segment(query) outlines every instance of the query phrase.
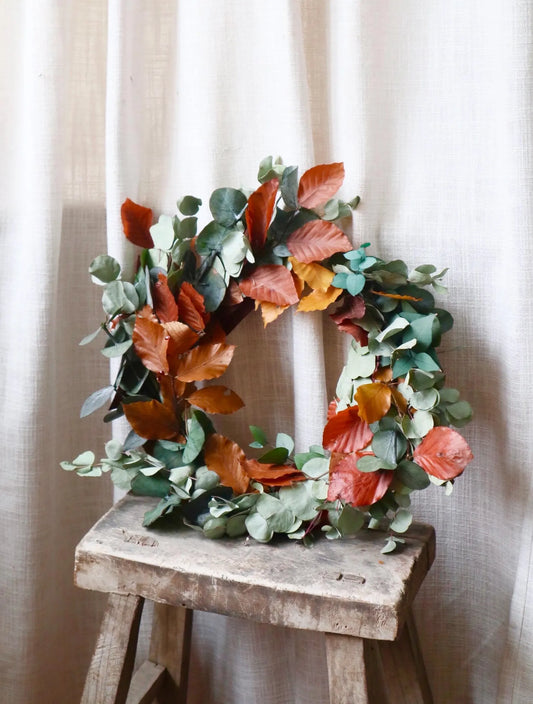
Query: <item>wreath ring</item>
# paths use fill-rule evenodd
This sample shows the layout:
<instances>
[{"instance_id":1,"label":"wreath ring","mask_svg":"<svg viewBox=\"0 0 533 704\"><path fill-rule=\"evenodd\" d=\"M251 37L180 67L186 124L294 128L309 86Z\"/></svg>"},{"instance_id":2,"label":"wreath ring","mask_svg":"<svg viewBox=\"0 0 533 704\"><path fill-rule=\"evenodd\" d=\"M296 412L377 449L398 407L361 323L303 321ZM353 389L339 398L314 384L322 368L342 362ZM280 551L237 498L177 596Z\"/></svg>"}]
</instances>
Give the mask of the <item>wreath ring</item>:
<instances>
[{"instance_id":1,"label":"wreath ring","mask_svg":"<svg viewBox=\"0 0 533 704\"><path fill-rule=\"evenodd\" d=\"M250 193L234 188L217 188L208 199L212 220L197 233L200 199L189 195L179 200L177 216L161 215L154 224L152 210L127 199L120 210L126 238L141 249L133 281L122 280L120 263L108 255L97 256L88 268L94 282L103 286L102 304L107 319L80 343L84 346L105 332L104 357L121 359L114 383L93 393L81 407L82 418L107 404L106 423L124 414L132 429L124 443L111 439L100 462L90 450L61 466L82 476L98 476L108 472L117 487L161 499L144 517L146 527L169 515L212 538L247 535L263 543L280 533L308 543L318 530L331 539L355 534L364 526L389 529L383 552L392 552L411 523L410 494L433 483L450 493L455 479L474 456L458 430L471 420L472 410L456 389L445 387L445 375L436 352L442 336L454 324L450 314L437 306L428 286L442 293L443 272L428 264L410 270L402 260L386 262L367 253L368 242L355 249L341 227L359 203L359 197L347 202L335 197L344 180L343 163L321 164L302 173L269 157L260 162L258 188ZM280 431L272 443L258 426L250 426L256 457L250 457L232 440L216 432L210 415L233 413L245 405L235 392L216 382L231 362L235 348L226 336L254 309L260 309L265 327L295 304L298 312L327 310L338 329L352 338L347 360L340 375L334 400L329 405L321 443L295 454L293 439Z\"/></svg>"}]
</instances>

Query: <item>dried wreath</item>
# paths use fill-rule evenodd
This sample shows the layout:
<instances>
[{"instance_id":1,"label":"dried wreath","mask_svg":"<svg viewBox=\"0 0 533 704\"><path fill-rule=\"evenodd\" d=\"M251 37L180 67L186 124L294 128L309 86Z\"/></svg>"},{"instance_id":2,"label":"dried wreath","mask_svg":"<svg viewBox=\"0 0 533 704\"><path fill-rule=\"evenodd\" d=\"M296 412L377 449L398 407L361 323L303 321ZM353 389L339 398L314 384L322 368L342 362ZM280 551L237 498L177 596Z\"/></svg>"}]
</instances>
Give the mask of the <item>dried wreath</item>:
<instances>
[{"instance_id":1,"label":"dried wreath","mask_svg":"<svg viewBox=\"0 0 533 704\"><path fill-rule=\"evenodd\" d=\"M445 376L435 350L453 323L451 315L437 306L428 286L441 293L444 273L427 264L410 271L401 259L388 262L367 254L368 243L355 249L339 225L358 205L359 197L348 203L334 197L344 180L343 163L314 166L298 178L298 169L268 157L259 165L259 187L250 194L235 188L218 188L208 200L213 219L197 234L197 216L202 200L188 195L178 202L179 216L161 215L154 225L152 211L127 199L120 210L126 238L141 249L133 282L121 279L121 265L109 255L97 256L88 268L94 282L103 285L104 323L79 344L87 344L103 332L106 338L103 355L121 360L114 383L93 393L82 406L82 418L109 403L106 422L124 415L132 428L124 443L112 440L105 445L106 457L98 462L89 450L61 466L82 476L99 476L108 471L117 487L161 499L145 516L146 527L169 515L212 538L247 535L265 543L278 533L309 542L317 529L331 539L355 534L364 526L389 529L383 552L392 552L411 523L410 494L431 484L443 485L447 493L473 456L467 443L455 429L469 422L473 410L456 389L445 387ZM233 413L245 405L236 393L221 384L203 384L219 378L230 364L235 348L226 337L252 310L260 308L265 327L295 303L299 312L324 310L336 306L330 316L339 329L353 339L328 412L321 444L295 454L293 438L281 431L272 444L258 426L249 426L259 457L248 457L238 444L217 432L209 415Z\"/></svg>"}]
</instances>

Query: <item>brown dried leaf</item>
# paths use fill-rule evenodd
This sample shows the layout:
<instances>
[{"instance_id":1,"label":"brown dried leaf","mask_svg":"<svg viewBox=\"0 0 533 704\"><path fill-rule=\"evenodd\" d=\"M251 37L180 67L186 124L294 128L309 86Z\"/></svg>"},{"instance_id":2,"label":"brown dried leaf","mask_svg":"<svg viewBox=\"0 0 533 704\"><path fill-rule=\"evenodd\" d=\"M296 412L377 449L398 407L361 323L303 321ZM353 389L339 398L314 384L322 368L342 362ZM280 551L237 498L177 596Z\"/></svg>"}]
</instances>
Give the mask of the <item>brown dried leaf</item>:
<instances>
[{"instance_id":1,"label":"brown dried leaf","mask_svg":"<svg viewBox=\"0 0 533 704\"><path fill-rule=\"evenodd\" d=\"M281 306L295 304L299 299L291 273L284 266L278 265L264 265L255 269L251 275L239 282L239 286L244 295L261 302L266 301Z\"/></svg>"},{"instance_id":2,"label":"brown dried leaf","mask_svg":"<svg viewBox=\"0 0 533 704\"><path fill-rule=\"evenodd\" d=\"M361 418L367 423L372 423L381 419L389 411L391 404L391 388L385 384L378 382L360 385L355 392L355 400L358 405L358 412Z\"/></svg>"},{"instance_id":3,"label":"brown dried leaf","mask_svg":"<svg viewBox=\"0 0 533 704\"><path fill-rule=\"evenodd\" d=\"M302 472L289 465L278 465L261 463L254 459L248 459L245 466L248 476L252 479L259 482L265 486L287 486L299 481L303 481L307 479L306 475Z\"/></svg>"},{"instance_id":4,"label":"brown dried leaf","mask_svg":"<svg viewBox=\"0 0 533 704\"><path fill-rule=\"evenodd\" d=\"M338 252L346 252L352 249L352 245L344 232L333 223L319 219L308 222L290 234L287 242L287 246L292 255L301 262L306 263L318 262L329 257Z\"/></svg>"},{"instance_id":5,"label":"brown dried leaf","mask_svg":"<svg viewBox=\"0 0 533 704\"><path fill-rule=\"evenodd\" d=\"M369 506L380 500L385 494L393 479L394 472L387 470L379 470L375 472L360 472L355 464L360 456L356 453L345 454L341 453L333 453L330 462L330 471L328 493L328 501L343 500L354 506Z\"/></svg>"},{"instance_id":6,"label":"brown dried leaf","mask_svg":"<svg viewBox=\"0 0 533 704\"><path fill-rule=\"evenodd\" d=\"M429 474L442 480L450 480L460 475L464 470L467 464L474 458L469 446L463 436L451 428L442 426L438 426L430 430L413 453L413 459L418 464Z\"/></svg>"},{"instance_id":7,"label":"brown dried leaf","mask_svg":"<svg viewBox=\"0 0 533 704\"><path fill-rule=\"evenodd\" d=\"M372 439L373 435L367 423L359 416L357 407L349 407L344 410L339 412L328 421L323 432L323 447L331 451L342 452L352 452L363 449Z\"/></svg>"},{"instance_id":8,"label":"brown dried leaf","mask_svg":"<svg viewBox=\"0 0 533 704\"><path fill-rule=\"evenodd\" d=\"M244 452L236 443L225 437L219 434L213 434L208 437L204 446L204 461L209 470L216 472L220 479L221 484L231 487L235 494L241 494L247 492L249 485L249 478L245 470L246 462L246 458Z\"/></svg>"},{"instance_id":9,"label":"brown dried leaf","mask_svg":"<svg viewBox=\"0 0 533 704\"><path fill-rule=\"evenodd\" d=\"M267 235L267 231L271 221L275 205L275 201L279 183L278 179L274 178L269 181L261 185L248 199L248 204L245 215L246 223L246 233L252 247L252 251L260 251L264 246Z\"/></svg>"},{"instance_id":10,"label":"brown dried leaf","mask_svg":"<svg viewBox=\"0 0 533 704\"><path fill-rule=\"evenodd\" d=\"M194 348L184 355L178 362L175 376L181 380L187 382L206 380L216 378L222 375L230 363L234 353L235 346L222 343L214 343L216 344L202 345Z\"/></svg>"},{"instance_id":11,"label":"brown dried leaf","mask_svg":"<svg viewBox=\"0 0 533 704\"><path fill-rule=\"evenodd\" d=\"M163 326L147 318L137 316L132 336L134 348L136 353L146 368L157 373L164 372L168 372L169 368L167 357L167 352L169 341L169 336Z\"/></svg>"},{"instance_id":12,"label":"brown dried leaf","mask_svg":"<svg viewBox=\"0 0 533 704\"><path fill-rule=\"evenodd\" d=\"M153 287L152 291L155 311L159 320L163 323L177 321L178 317L178 306L174 297L168 285L167 277L162 273L158 273L158 280Z\"/></svg>"},{"instance_id":13,"label":"brown dried leaf","mask_svg":"<svg viewBox=\"0 0 533 704\"><path fill-rule=\"evenodd\" d=\"M220 385L213 385L195 391L186 399L190 404L199 408L211 414L229 414L238 410L244 406L244 403L238 395L227 387Z\"/></svg>"}]
</instances>

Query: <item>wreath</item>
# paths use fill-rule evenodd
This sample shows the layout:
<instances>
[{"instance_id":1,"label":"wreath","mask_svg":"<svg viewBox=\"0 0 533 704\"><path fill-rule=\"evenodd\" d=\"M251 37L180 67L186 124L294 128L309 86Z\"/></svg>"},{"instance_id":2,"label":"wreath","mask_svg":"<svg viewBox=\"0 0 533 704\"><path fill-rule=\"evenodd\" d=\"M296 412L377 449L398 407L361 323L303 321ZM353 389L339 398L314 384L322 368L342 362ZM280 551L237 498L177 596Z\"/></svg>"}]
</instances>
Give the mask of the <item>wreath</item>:
<instances>
[{"instance_id":1,"label":"wreath","mask_svg":"<svg viewBox=\"0 0 533 704\"><path fill-rule=\"evenodd\" d=\"M105 334L104 357L120 359L114 383L92 393L82 406L81 418L108 404L105 423L124 416L132 427L123 444L114 438L105 445L105 457L98 461L90 450L61 466L85 477L109 473L117 488L159 498L159 502L144 515L145 527L169 516L211 538L247 535L263 543L279 533L309 543L319 530L330 539L354 535L364 526L389 530L383 552L394 551L411 522L410 494L435 483L448 493L473 456L458 430L471 420L472 410L456 389L445 387L445 374L436 352L442 335L453 326L452 315L436 305L430 287L440 294L445 273L428 264L410 270L402 260L386 261L368 254L368 242L355 249L340 225L350 220L360 198L347 202L335 197L344 180L343 163L317 165L298 177L298 169L269 157L261 162L258 178L261 185L251 193L235 188L217 188L208 199L212 220L197 233L200 199L189 195L178 201L179 214L153 220L152 210L127 199L120 210L126 238L141 249L133 281L122 279L120 263L107 254L96 257L88 268L94 282L103 286L102 306L107 317L98 329L80 342L82 346ZM235 413L245 404L236 393L217 381L231 363L235 348L227 336L251 311L260 309L265 327L295 304L298 312L327 311L336 328L351 337L349 352L329 408L321 442L295 454L293 438L281 431L272 442L260 427L250 426L254 454L217 432L210 415Z\"/></svg>"}]
</instances>

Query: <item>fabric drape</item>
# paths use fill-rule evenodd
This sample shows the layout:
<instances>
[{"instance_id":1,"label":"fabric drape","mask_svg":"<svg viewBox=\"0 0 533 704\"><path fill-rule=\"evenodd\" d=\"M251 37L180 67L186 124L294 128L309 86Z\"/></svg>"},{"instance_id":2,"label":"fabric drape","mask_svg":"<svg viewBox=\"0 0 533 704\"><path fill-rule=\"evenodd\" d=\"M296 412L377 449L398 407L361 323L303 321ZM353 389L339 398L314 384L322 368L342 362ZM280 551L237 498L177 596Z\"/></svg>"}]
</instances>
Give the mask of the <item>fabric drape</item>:
<instances>
[{"instance_id":1,"label":"fabric drape","mask_svg":"<svg viewBox=\"0 0 533 704\"><path fill-rule=\"evenodd\" d=\"M88 281L87 264L106 248L131 269L135 252L122 236L119 210L126 196L171 215L177 198L189 193L205 199L218 186L255 187L258 161L270 153L304 169L318 163L344 161L347 175L342 195L363 198L353 220L353 243L369 242L380 257L449 268L442 305L454 314L455 325L442 344L448 378L474 406L475 422L464 431L476 457L449 497L432 487L415 498L415 517L436 525L438 556L414 609L436 704L528 704L533 693L533 529L532 454L529 429L531 349L532 206L531 89L532 10L526 0L499 0L439 3L336 0L92 0L5 0L0 7L0 233L2 401L0 492L0 624L0 691L7 704L67 703L78 700L103 604L102 598L71 587L74 544L111 503L112 489L105 480L82 479L61 471L57 463L91 447L99 456L110 433L97 416L79 421L79 407L89 393L107 383L108 367L96 344L79 349L78 340L98 326L100 291ZM295 435L298 450L320 440L328 401L332 396L347 346L323 315L287 313L264 331L259 320L250 316L232 336L238 349L226 382L246 400L246 409L218 426L246 446L249 423ZM189 699L196 704L318 704L328 700L322 637L203 614L196 617Z\"/></svg>"}]
</instances>

